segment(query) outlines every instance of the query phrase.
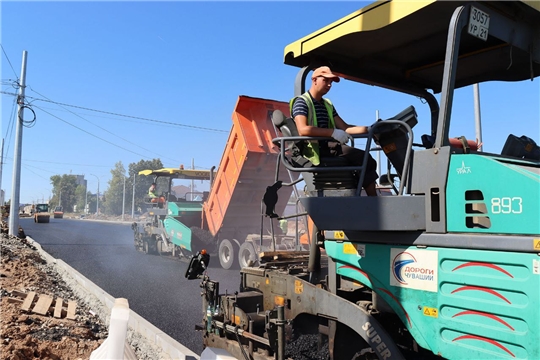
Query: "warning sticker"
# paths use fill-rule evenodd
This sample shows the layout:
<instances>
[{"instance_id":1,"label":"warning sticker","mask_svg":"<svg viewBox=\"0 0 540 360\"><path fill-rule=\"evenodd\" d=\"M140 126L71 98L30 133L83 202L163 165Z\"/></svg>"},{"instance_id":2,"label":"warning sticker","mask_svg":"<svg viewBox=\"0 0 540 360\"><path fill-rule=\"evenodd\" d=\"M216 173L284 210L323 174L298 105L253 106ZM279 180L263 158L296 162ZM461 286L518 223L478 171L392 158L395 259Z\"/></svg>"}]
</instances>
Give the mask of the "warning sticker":
<instances>
[{"instance_id":1,"label":"warning sticker","mask_svg":"<svg viewBox=\"0 0 540 360\"><path fill-rule=\"evenodd\" d=\"M343 246L343 253L346 254L357 254L357 251L354 245L350 243L345 243Z\"/></svg>"},{"instance_id":2,"label":"warning sticker","mask_svg":"<svg viewBox=\"0 0 540 360\"><path fill-rule=\"evenodd\" d=\"M423 307L423 314L426 316L437 318L438 318L438 310L435 308L427 307Z\"/></svg>"},{"instance_id":3,"label":"warning sticker","mask_svg":"<svg viewBox=\"0 0 540 360\"><path fill-rule=\"evenodd\" d=\"M301 281L297 280L295 280L295 293L297 294L301 294L303 291L303 285Z\"/></svg>"},{"instance_id":4,"label":"warning sticker","mask_svg":"<svg viewBox=\"0 0 540 360\"><path fill-rule=\"evenodd\" d=\"M344 243L343 248L343 253L345 254L358 255L361 257L365 257L365 245L363 244L358 244Z\"/></svg>"},{"instance_id":5,"label":"warning sticker","mask_svg":"<svg viewBox=\"0 0 540 360\"><path fill-rule=\"evenodd\" d=\"M535 250L539 250L540 252L540 239L533 239L533 247Z\"/></svg>"}]
</instances>

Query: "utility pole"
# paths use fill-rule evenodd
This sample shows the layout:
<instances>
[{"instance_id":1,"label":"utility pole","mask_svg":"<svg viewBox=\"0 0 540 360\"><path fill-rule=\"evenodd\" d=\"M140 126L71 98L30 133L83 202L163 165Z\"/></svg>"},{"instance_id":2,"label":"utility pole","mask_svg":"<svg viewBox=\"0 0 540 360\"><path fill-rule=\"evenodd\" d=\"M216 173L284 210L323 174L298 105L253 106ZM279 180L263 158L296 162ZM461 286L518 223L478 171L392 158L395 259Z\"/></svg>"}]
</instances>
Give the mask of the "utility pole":
<instances>
[{"instance_id":1,"label":"utility pole","mask_svg":"<svg viewBox=\"0 0 540 360\"><path fill-rule=\"evenodd\" d=\"M191 194L190 196L192 202L194 198L194 181L192 178L191 183ZM194 164L194 158L192 158L192 170L194 170L195 169Z\"/></svg>"},{"instance_id":2,"label":"utility pole","mask_svg":"<svg viewBox=\"0 0 540 360\"><path fill-rule=\"evenodd\" d=\"M125 205L125 189L126 177L124 174L123 190L123 194L122 211L122 221L124 221Z\"/></svg>"},{"instance_id":3,"label":"utility pole","mask_svg":"<svg viewBox=\"0 0 540 360\"><path fill-rule=\"evenodd\" d=\"M377 172L381 177L381 150L377 151L377 161L376 159L377 165ZM376 121L378 121L379 117L379 110L376 110ZM379 179L379 183L380 185L380 181Z\"/></svg>"},{"instance_id":4,"label":"utility pole","mask_svg":"<svg viewBox=\"0 0 540 360\"><path fill-rule=\"evenodd\" d=\"M14 236L18 236L19 222L19 208L20 186L21 161L22 151L22 138L24 109L25 87L26 71L27 51L23 51L22 59L21 74L18 99L17 98L18 110L17 115L16 134L14 150L12 185L12 189L9 224L9 235Z\"/></svg>"},{"instance_id":5,"label":"utility pole","mask_svg":"<svg viewBox=\"0 0 540 360\"><path fill-rule=\"evenodd\" d=\"M84 214L85 214L89 213L87 211L87 196L88 192L87 187L87 181L85 178L84 182L85 180L85 201Z\"/></svg>"},{"instance_id":6,"label":"utility pole","mask_svg":"<svg viewBox=\"0 0 540 360\"><path fill-rule=\"evenodd\" d=\"M134 218L134 207L135 193L135 189L136 175L138 174L134 173L133 185L132 202L132 213L131 215L133 220Z\"/></svg>"},{"instance_id":7,"label":"utility pole","mask_svg":"<svg viewBox=\"0 0 540 360\"><path fill-rule=\"evenodd\" d=\"M97 192L96 207L96 215L99 215L99 179L96 175L92 174L89 175L95 176L98 182Z\"/></svg>"},{"instance_id":8,"label":"utility pole","mask_svg":"<svg viewBox=\"0 0 540 360\"><path fill-rule=\"evenodd\" d=\"M476 139L478 144L482 144L482 133L481 122L480 105L479 86L478 82L473 85L474 98L475 118L475 131ZM482 150L483 145L482 145L478 147L478 151Z\"/></svg>"}]
</instances>

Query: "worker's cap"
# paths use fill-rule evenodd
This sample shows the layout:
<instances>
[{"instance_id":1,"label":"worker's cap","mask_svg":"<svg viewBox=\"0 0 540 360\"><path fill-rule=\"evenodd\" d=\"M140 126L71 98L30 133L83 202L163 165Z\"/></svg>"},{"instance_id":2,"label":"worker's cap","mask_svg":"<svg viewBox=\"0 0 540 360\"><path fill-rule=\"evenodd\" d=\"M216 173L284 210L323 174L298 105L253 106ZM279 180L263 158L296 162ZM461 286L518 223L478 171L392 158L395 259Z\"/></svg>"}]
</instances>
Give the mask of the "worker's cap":
<instances>
[{"instance_id":1,"label":"worker's cap","mask_svg":"<svg viewBox=\"0 0 540 360\"><path fill-rule=\"evenodd\" d=\"M321 76L326 78L331 79L336 82L339 82L340 80L339 76L336 75L332 73L331 69L327 66L323 66L318 68L313 71L312 79L316 78Z\"/></svg>"},{"instance_id":2,"label":"worker's cap","mask_svg":"<svg viewBox=\"0 0 540 360\"><path fill-rule=\"evenodd\" d=\"M150 185L154 185L155 187L156 183L154 182Z\"/></svg>"}]
</instances>

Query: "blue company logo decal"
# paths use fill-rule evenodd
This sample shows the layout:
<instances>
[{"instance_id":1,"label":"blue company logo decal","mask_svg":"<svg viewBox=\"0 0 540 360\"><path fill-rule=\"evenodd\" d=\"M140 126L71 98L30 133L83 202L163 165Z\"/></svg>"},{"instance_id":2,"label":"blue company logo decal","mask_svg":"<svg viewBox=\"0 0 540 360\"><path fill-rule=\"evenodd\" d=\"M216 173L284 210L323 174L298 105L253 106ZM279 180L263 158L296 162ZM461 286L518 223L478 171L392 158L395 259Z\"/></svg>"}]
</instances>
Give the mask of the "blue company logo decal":
<instances>
[{"instance_id":1,"label":"blue company logo decal","mask_svg":"<svg viewBox=\"0 0 540 360\"><path fill-rule=\"evenodd\" d=\"M405 251L397 254L393 261L392 268L395 279L402 285L409 285L407 281L410 280L418 284L418 281L425 282L431 282L436 281L436 272L432 266L426 266L426 260L424 257L419 266L419 264L415 257L410 253Z\"/></svg>"},{"instance_id":2,"label":"blue company logo decal","mask_svg":"<svg viewBox=\"0 0 540 360\"><path fill-rule=\"evenodd\" d=\"M407 282L404 280L402 272L404 267L412 263L416 263L417 261L411 253L405 252L401 252L394 258L392 266L394 276L397 281L402 284L407 285Z\"/></svg>"}]
</instances>

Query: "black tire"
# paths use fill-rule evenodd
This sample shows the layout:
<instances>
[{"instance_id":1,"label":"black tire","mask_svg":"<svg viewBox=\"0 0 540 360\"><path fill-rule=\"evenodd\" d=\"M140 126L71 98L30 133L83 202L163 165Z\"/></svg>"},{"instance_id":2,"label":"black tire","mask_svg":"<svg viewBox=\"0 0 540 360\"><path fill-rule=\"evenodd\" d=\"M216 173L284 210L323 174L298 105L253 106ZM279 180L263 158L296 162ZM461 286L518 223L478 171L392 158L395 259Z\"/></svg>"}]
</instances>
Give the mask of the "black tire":
<instances>
[{"instance_id":1,"label":"black tire","mask_svg":"<svg viewBox=\"0 0 540 360\"><path fill-rule=\"evenodd\" d=\"M162 252L163 246L163 240L160 239L156 241L156 250L157 254L161 256L163 255L163 250Z\"/></svg>"},{"instance_id":2,"label":"black tire","mask_svg":"<svg viewBox=\"0 0 540 360\"><path fill-rule=\"evenodd\" d=\"M227 270L231 268L235 262L235 258L237 253L235 244L227 239L225 239L220 242L218 252L218 257L222 268Z\"/></svg>"},{"instance_id":3,"label":"black tire","mask_svg":"<svg viewBox=\"0 0 540 360\"><path fill-rule=\"evenodd\" d=\"M238 263L241 269L242 268L247 267L251 264L254 265L257 261L257 255L255 251L255 249L252 242L250 241L245 241L240 247L238 253Z\"/></svg>"},{"instance_id":4,"label":"black tire","mask_svg":"<svg viewBox=\"0 0 540 360\"><path fill-rule=\"evenodd\" d=\"M143 241L143 251L145 254L149 254L150 252L149 245L148 241L144 240L146 241Z\"/></svg>"}]
</instances>

